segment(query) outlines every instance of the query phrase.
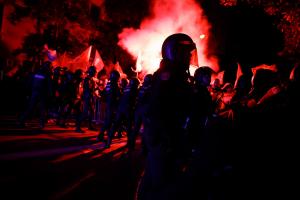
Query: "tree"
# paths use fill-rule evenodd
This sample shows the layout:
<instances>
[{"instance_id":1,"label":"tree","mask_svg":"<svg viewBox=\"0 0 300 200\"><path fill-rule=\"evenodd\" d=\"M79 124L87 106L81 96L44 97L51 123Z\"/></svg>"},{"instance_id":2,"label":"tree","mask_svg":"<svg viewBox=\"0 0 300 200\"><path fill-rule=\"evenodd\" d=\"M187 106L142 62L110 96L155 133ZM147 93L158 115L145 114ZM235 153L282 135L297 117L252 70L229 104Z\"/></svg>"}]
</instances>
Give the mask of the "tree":
<instances>
[{"instance_id":1,"label":"tree","mask_svg":"<svg viewBox=\"0 0 300 200\"><path fill-rule=\"evenodd\" d=\"M23 4L14 4L15 11L9 16L9 20L13 23L16 23L25 17L30 17L35 20L36 26L36 33L33 34L26 37L23 44L23 51L27 53L28 56L39 55L43 49L43 44L46 44L50 47L56 49L58 53L62 53L67 52L68 54L75 55L88 45L88 39L92 28L89 16L89 2L84 0L76 0L78 1L70 0L63 1L57 0L23 0ZM74 27L82 32L86 35L85 38L80 38ZM69 28L72 31L68 31ZM37 54L33 54L34 51Z\"/></svg>"},{"instance_id":2,"label":"tree","mask_svg":"<svg viewBox=\"0 0 300 200\"><path fill-rule=\"evenodd\" d=\"M263 8L265 12L269 15L274 17L275 19L274 23L277 27L284 35L284 39L285 43L283 51L280 53L283 55L292 57L297 58L300 54L300 2L297 0L240 0L220 0L221 5L226 6L236 6L240 4L246 4L253 7L258 7Z\"/></svg>"}]
</instances>

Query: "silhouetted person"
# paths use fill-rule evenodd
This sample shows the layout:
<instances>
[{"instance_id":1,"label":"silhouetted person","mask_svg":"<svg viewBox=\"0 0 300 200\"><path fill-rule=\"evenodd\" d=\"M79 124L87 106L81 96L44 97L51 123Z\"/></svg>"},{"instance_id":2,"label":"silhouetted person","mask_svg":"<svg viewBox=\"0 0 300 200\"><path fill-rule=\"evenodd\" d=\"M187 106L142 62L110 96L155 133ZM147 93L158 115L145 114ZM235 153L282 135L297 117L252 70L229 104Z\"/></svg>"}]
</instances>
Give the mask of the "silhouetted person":
<instances>
[{"instance_id":1,"label":"silhouetted person","mask_svg":"<svg viewBox=\"0 0 300 200\"><path fill-rule=\"evenodd\" d=\"M148 108L145 115L144 134L146 147L148 151L147 156L147 162L143 181L142 182L140 199L176 199L178 192L175 188L179 181L182 173L182 164L185 160L186 132L186 124L190 110L190 106L192 91L192 87L189 81L189 66L193 51L195 52L196 48L192 39L186 34L179 33L168 36L162 46L162 58L159 68L153 75L153 86Z\"/></svg>"},{"instance_id":2,"label":"silhouetted person","mask_svg":"<svg viewBox=\"0 0 300 200\"><path fill-rule=\"evenodd\" d=\"M52 91L51 86L51 79L50 72L51 74L50 66L51 68L51 63L47 62L45 62L35 74L34 74L32 78L31 91L31 95L28 107L25 112L21 116L19 120L19 125L22 127L29 116L31 114L33 114L35 108L39 105L39 111L40 125L39 123L40 128L43 128L45 124L46 120L47 110L47 105L49 97Z\"/></svg>"},{"instance_id":3,"label":"silhouetted person","mask_svg":"<svg viewBox=\"0 0 300 200\"><path fill-rule=\"evenodd\" d=\"M109 81L106 86L105 89L101 95L101 98L103 98L106 104L106 110L104 123L100 130L99 134L98 134L97 138L100 142L104 140L104 135L105 131L109 131L115 121L116 114L121 94L120 89L118 83L120 77L120 73L118 71L114 70L113 70L110 75Z\"/></svg>"},{"instance_id":4,"label":"silhouetted person","mask_svg":"<svg viewBox=\"0 0 300 200\"><path fill-rule=\"evenodd\" d=\"M293 166L290 155L291 138L295 135L291 131L286 120L290 118L287 112L287 101L285 89L281 87L278 73L267 69L258 69L254 75L252 81L252 90L249 96L250 100L247 104L247 109L239 118L238 149L239 153L236 160L236 169L238 181L243 184L239 184L240 198L247 199L271 199L278 198L285 199L289 192L283 188L288 184L288 177L294 176L290 172ZM250 182L255 184L249 185Z\"/></svg>"},{"instance_id":5,"label":"silhouetted person","mask_svg":"<svg viewBox=\"0 0 300 200\"><path fill-rule=\"evenodd\" d=\"M147 74L144 78L143 84L142 85L139 89L137 100L136 111L135 110L134 120L133 135L134 139L133 144L133 148L135 145L135 140L138 135L140 131L141 127L144 123L145 116L144 116L147 109L149 105L149 103L151 96L151 92L153 79L153 75L151 74ZM144 138L144 136L142 136L142 150L146 155L146 148Z\"/></svg>"},{"instance_id":6,"label":"silhouetted person","mask_svg":"<svg viewBox=\"0 0 300 200\"><path fill-rule=\"evenodd\" d=\"M52 89L50 110L49 109L51 117L55 117L56 118L60 109L61 109L62 97L63 94L62 89L63 88L62 85L64 81L65 77L65 72L62 67L58 66L54 68L52 78Z\"/></svg>"},{"instance_id":7,"label":"silhouetted person","mask_svg":"<svg viewBox=\"0 0 300 200\"><path fill-rule=\"evenodd\" d=\"M192 126L189 127L190 131L190 139L192 144L192 148L199 147L200 143L203 142L203 137L206 125L207 125L208 119L213 114L214 110L213 105L212 98L208 89L211 81L212 69L206 66L204 66L199 68L195 71L194 78L193 96L192 101L192 109L190 117L190 122L188 123Z\"/></svg>"},{"instance_id":8,"label":"silhouetted person","mask_svg":"<svg viewBox=\"0 0 300 200\"><path fill-rule=\"evenodd\" d=\"M93 96L94 98L95 86L95 82L93 78L95 77L96 73L96 67L94 66L90 66L87 73L88 73L83 82L83 98L82 96L83 104L83 110L81 118L79 122L79 123L76 124L76 132L83 132L81 128L81 122L87 118L88 118L88 129L91 130L97 130L93 127L92 122L92 120L94 115L94 111L95 103Z\"/></svg>"},{"instance_id":9,"label":"silhouetted person","mask_svg":"<svg viewBox=\"0 0 300 200\"><path fill-rule=\"evenodd\" d=\"M129 149L134 147L134 143L133 145L134 138L132 130L134 114L136 104L136 100L138 92L139 80L136 78L131 78L128 85L124 90L119 103L116 115L116 120L115 122L109 131L108 138L106 145L106 147L110 147L111 141L116 131L121 132L124 125L127 135L127 145Z\"/></svg>"},{"instance_id":10,"label":"silhouetted person","mask_svg":"<svg viewBox=\"0 0 300 200\"><path fill-rule=\"evenodd\" d=\"M120 89L122 96L124 92L124 91L128 85L129 82L127 78L122 78L120 81L120 85L119 83L120 87Z\"/></svg>"},{"instance_id":11,"label":"silhouetted person","mask_svg":"<svg viewBox=\"0 0 300 200\"><path fill-rule=\"evenodd\" d=\"M58 116L57 123L60 126L65 127L67 118L74 111L75 114L76 126L79 126L76 124L80 123L81 107L82 101L80 91L80 85L82 82L83 78L83 74L82 70L78 69L79 70L76 70L74 74L70 72L67 72L66 75L67 76L64 88L65 92L62 101L61 109Z\"/></svg>"}]
</instances>

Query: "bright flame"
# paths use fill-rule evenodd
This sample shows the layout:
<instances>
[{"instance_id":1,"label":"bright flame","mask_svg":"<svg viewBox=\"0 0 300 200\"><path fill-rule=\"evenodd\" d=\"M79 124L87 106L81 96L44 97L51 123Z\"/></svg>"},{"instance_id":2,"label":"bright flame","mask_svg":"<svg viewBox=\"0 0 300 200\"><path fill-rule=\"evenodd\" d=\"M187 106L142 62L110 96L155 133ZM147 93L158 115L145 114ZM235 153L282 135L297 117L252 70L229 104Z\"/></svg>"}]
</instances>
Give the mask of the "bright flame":
<instances>
[{"instance_id":1,"label":"bright flame","mask_svg":"<svg viewBox=\"0 0 300 200\"><path fill-rule=\"evenodd\" d=\"M190 64L189 72L190 70L190 75L194 76L194 74L196 70L198 67L199 66L191 65Z\"/></svg>"},{"instance_id":2,"label":"bright flame","mask_svg":"<svg viewBox=\"0 0 300 200\"><path fill-rule=\"evenodd\" d=\"M205 34L201 34L199 37L201 39L203 39L207 36Z\"/></svg>"},{"instance_id":3,"label":"bright flame","mask_svg":"<svg viewBox=\"0 0 300 200\"><path fill-rule=\"evenodd\" d=\"M165 38L171 34L180 32L188 34L193 39L196 44L197 48L199 64L200 66L204 65L212 67L216 72L218 69L216 59L207 59L205 55L206 45L207 41L199 37L199 33L203 33L206 37L209 33L209 25L204 15L202 10L194 0L184 0L180 1L176 0L154 0L152 6L152 12L151 16L143 20L140 26L140 29L126 28L119 35L120 40L118 44L124 48L136 58L140 57L141 61L140 62L142 69L145 73L152 73L158 69L161 58L161 47Z\"/></svg>"},{"instance_id":4,"label":"bright flame","mask_svg":"<svg viewBox=\"0 0 300 200\"><path fill-rule=\"evenodd\" d=\"M136 71L134 72L141 72L142 70L142 57L141 52L139 52L136 63Z\"/></svg>"}]
</instances>

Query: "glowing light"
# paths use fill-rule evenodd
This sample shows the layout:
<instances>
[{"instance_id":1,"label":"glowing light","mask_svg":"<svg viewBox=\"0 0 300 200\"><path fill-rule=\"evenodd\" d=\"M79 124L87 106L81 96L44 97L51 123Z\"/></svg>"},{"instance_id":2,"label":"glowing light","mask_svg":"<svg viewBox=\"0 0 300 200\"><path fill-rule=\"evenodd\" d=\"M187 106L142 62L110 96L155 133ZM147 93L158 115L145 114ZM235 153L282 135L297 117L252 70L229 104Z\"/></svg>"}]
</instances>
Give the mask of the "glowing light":
<instances>
[{"instance_id":1,"label":"glowing light","mask_svg":"<svg viewBox=\"0 0 300 200\"><path fill-rule=\"evenodd\" d=\"M199 37L201 39L203 39L207 36L205 34L201 34Z\"/></svg>"},{"instance_id":2,"label":"glowing light","mask_svg":"<svg viewBox=\"0 0 300 200\"><path fill-rule=\"evenodd\" d=\"M194 74L196 70L198 67L199 66L191 65L190 64L189 70L191 75L194 76Z\"/></svg>"},{"instance_id":3,"label":"glowing light","mask_svg":"<svg viewBox=\"0 0 300 200\"><path fill-rule=\"evenodd\" d=\"M144 19L140 25L140 29L126 28L119 34L119 45L125 49L140 61L137 63L145 73L152 73L158 69L161 58L161 47L165 38L171 34L180 32L188 34L193 39L196 44L199 63L199 66L204 65L211 66L216 71L218 71L218 67L216 59L208 59L205 54L207 47L206 40L202 40L198 35L201 33L206 36L208 35L210 26L204 15L202 10L194 0L181 0L183 1L173 0L166 1L164 0L155 0L152 5L151 17Z\"/></svg>"},{"instance_id":4,"label":"glowing light","mask_svg":"<svg viewBox=\"0 0 300 200\"><path fill-rule=\"evenodd\" d=\"M136 70L137 74L139 72L141 72L142 68L142 57L141 52L139 52L136 63Z\"/></svg>"}]
</instances>

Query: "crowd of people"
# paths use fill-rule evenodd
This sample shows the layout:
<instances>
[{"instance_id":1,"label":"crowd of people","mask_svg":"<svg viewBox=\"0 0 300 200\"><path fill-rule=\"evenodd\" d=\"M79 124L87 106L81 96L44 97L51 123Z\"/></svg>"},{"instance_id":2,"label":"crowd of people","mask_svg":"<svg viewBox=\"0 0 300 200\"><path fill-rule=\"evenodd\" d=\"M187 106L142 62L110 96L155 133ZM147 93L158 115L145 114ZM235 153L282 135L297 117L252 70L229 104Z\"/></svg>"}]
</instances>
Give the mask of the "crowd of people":
<instances>
[{"instance_id":1,"label":"crowd of people","mask_svg":"<svg viewBox=\"0 0 300 200\"><path fill-rule=\"evenodd\" d=\"M142 117L143 108L147 102L151 86L152 78L151 74L145 75L143 83L140 87L140 81L137 77L128 78L121 78L120 74L117 70L113 70L108 74L104 69L98 72L94 66L90 66L86 72L80 69L75 70L75 72L70 71L66 68L58 67L53 68L50 62L46 62L37 69L35 73L28 73L27 76L22 78L23 82L29 87L22 95L27 96L27 105L24 111L19 114L18 122L18 126L22 128L26 128L26 122L33 117L39 117L39 127L43 128L48 121L54 121L58 127L67 127L73 120L75 123L75 131L79 133L84 133L82 126L87 125L88 130L97 131L96 126L102 123L101 129L97 139L100 141L104 139L104 131L108 135L106 147L109 147L115 132L118 132L118 137L122 137L124 131L127 133L129 143L131 147L134 147L136 137L142 125Z\"/></svg>"},{"instance_id":2,"label":"crowd of people","mask_svg":"<svg viewBox=\"0 0 300 200\"><path fill-rule=\"evenodd\" d=\"M145 172L138 189L138 199L267 199L278 198L285 199L292 194L293 189L291 180L296 172L297 145L297 115L299 111L299 98L297 94L299 90L299 65L294 66L290 78L284 79L277 70L265 69L257 69L252 77L245 74L239 77L234 85L230 83L221 83L219 79L212 80L213 70L207 66L199 67L192 77L189 72L190 58L196 47L192 39L187 35L180 33L169 36L162 45L162 59L158 70L153 74L147 74L142 81L135 77L121 79L119 71L113 70L109 74L101 69L98 73L93 65L85 72L78 70L71 72L61 67L51 68L51 63L46 62L30 77L31 95L26 111L20 114L18 123L22 128L37 104L39 104L40 128L44 127L49 116L53 118L58 126L65 127L68 120L75 120L76 132L83 133L82 124L86 121L89 130L99 131L96 139L100 142L105 142L105 147L109 148L114 137L121 137L126 132L128 149L134 149L137 136L141 133L143 150L147 158ZM103 123L98 130L95 126L96 117L103 119Z\"/></svg>"}]
</instances>

